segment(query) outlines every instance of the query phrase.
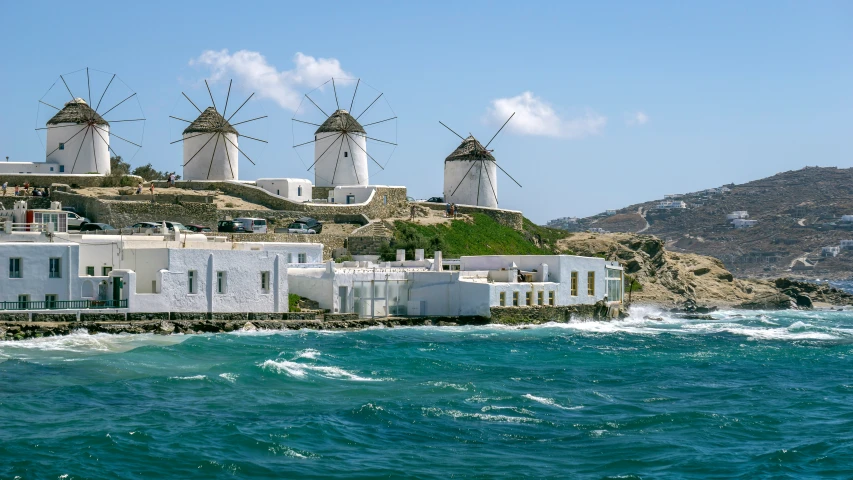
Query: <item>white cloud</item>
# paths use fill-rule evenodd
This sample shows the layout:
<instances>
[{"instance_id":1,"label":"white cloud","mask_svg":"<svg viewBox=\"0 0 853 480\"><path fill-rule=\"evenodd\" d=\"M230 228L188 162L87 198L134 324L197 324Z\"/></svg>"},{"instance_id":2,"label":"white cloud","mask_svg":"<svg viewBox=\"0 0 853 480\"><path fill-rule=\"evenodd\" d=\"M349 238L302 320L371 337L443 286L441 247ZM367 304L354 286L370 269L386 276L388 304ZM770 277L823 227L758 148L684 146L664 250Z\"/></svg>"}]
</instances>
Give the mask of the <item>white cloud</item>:
<instances>
[{"instance_id":1,"label":"white cloud","mask_svg":"<svg viewBox=\"0 0 853 480\"><path fill-rule=\"evenodd\" d=\"M493 100L488 112L488 116L491 121L503 123L515 111L515 115L511 122L507 125L507 129L519 134L568 138L582 138L587 136L600 134L608 121L606 117L588 109L581 115L571 118L561 118L550 105L537 97L531 92L527 91L517 96L509 98L501 98Z\"/></svg>"},{"instance_id":2,"label":"white cloud","mask_svg":"<svg viewBox=\"0 0 853 480\"><path fill-rule=\"evenodd\" d=\"M248 90L255 91L257 96L273 100L283 108L294 111L298 108L305 87L313 88L333 77L353 77L342 69L339 60L332 58L317 58L297 52L294 57L294 68L290 70L278 71L275 66L271 65L261 53L252 51L242 50L230 54L226 48L220 51L206 50L197 58L190 60L190 65L206 67L210 70L210 80L215 81L230 77Z\"/></svg>"},{"instance_id":3,"label":"white cloud","mask_svg":"<svg viewBox=\"0 0 853 480\"><path fill-rule=\"evenodd\" d=\"M626 124L630 126L640 126L644 125L650 121L650 119L648 115L641 111L636 111L638 112L626 114Z\"/></svg>"}]
</instances>

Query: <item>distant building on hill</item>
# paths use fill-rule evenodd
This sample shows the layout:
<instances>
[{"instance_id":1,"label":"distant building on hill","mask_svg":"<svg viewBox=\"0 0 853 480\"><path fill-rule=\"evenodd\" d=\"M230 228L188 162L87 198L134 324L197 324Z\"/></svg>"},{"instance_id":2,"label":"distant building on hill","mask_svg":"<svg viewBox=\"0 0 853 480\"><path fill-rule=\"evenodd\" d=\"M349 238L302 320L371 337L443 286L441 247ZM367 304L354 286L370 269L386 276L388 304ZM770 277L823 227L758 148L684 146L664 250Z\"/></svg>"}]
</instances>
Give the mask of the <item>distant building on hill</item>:
<instances>
[{"instance_id":1,"label":"distant building on hill","mask_svg":"<svg viewBox=\"0 0 853 480\"><path fill-rule=\"evenodd\" d=\"M654 207L659 210L682 209L687 209L687 204L683 201L663 201Z\"/></svg>"},{"instance_id":2,"label":"distant building on hill","mask_svg":"<svg viewBox=\"0 0 853 480\"><path fill-rule=\"evenodd\" d=\"M749 215L747 211L735 211L731 213L726 215L726 220L745 219L749 218Z\"/></svg>"},{"instance_id":3,"label":"distant building on hill","mask_svg":"<svg viewBox=\"0 0 853 480\"><path fill-rule=\"evenodd\" d=\"M841 220L841 222L849 223L853 223L853 215L842 215Z\"/></svg>"},{"instance_id":4,"label":"distant building on hill","mask_svg":"<svg viewBox=\"0 0 853 480\"><path fill-rule=\"evenodd\" d=\"M757 220L743 219L734 219L731 223L735 229L748 228L753 226L757 224Z\"/></svg>"},{"instance_id":5,"label":"distant building on hill","mask_svg":"<svg viewBox=\"0 0 853 480\"><path fill-rule=\"evenodd\" d=\"M616 210L606 210L604 215L611 216L616 214Z\"/></svg>"},{"instance_id":6,"label":"distant building on hill","mask_svg":"<svg viewBox=\"0 0 853 480\"><path fill-rule=\"evenodd\" d=\"M840 243L840 248L843 249L853 249L853 240L841 240Z\"/></svg>"},{"instance_id":7,"label":"distant building on hill","mask_svg":"<svg viewBox=\"0 0 853 480\"><path fill-rule=\"evenodd\" d=\"M822 253L821 251L822 256L827 257L835 257L839 254L841 250L839 246L828 246L822 248Z\"/></svg>"}]
</instances>

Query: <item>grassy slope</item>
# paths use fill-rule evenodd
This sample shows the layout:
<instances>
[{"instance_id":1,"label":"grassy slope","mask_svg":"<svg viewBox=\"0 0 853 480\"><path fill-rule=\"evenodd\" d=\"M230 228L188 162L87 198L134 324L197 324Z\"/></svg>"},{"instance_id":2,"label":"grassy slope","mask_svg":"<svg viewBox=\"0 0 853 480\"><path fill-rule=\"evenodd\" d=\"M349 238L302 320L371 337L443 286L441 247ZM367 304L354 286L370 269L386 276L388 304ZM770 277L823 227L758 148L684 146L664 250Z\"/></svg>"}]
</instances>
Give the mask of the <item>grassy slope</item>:
<instances>
[{"instance_id":1,"label":"grassy slope","mask_svg":"<svg viewBox=\"0 0 853 480\"><path fill-rule=\"evenodd\" d=\"M557 240L568 236L567 232L538 226L525 219L523 233L499 224L484 214L473 214L471 223L461 220L453 221L450 226L442 225L419 225L415 223L399 221L395 223L396 237L394 248L425 248L427 255L431 255L430 247L440 247L446 258L453 258L465 255L516 254L548 254L555 253Z\"/></svg>"}]
</instances>

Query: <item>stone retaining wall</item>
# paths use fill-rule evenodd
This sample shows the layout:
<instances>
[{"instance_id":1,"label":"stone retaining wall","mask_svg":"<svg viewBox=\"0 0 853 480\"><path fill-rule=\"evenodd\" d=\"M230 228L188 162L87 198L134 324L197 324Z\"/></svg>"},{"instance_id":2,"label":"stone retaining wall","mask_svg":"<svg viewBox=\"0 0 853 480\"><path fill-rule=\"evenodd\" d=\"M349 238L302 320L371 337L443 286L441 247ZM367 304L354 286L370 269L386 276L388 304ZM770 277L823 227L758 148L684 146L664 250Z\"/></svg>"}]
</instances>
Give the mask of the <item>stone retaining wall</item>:
<instances>
[{"instance_id":1,"label":"stone retaining wall","mask_svg":"<svg viewBox=\"0 0 853 480\"><path fill-rule=\"evenodd\" d=\"M312 204L296 202L274 195L267 191L256 186L237 182L191 181L177 181L175 187L196 190L216 190L277 211L305 212L302 214L318 218L323 215L354 215L363 214L372 219L406 215L408 211L408 204L405 187L376 187L376 192L370 203L358 205L322 204ZM165 187L166 182L155 182L156 186Z\"/></svg>"},{"instance_id":2,"label":"stone retaining wall","mask_svg":"<svg viewBox=\"0 0 853 480\"><path fill-rule=\"evenodd\" d=\"M620 316L620 312L601 305L590 305L552 306L502 307L491 307L491 322L501 324L538 324L551 322L564 323L577 319L603 319Z\"/></svg>"},{"instance_id":3,"label":"stone retaining wall","mask_svg":"<svg viewBox=\"0 0 853 480\"><path fill-rule=\"evenodd\" d=\"M106 223L120 229L144 221L154 222L167 221L174 221L186 224L200 224L215 227L218 219L217 208L214 204L197 203L193 202L180 204L170 203L153 203L149 201L137 201L129 202L117 200L104 200L68 192L54 191L51 195L51 199L61 202L63 206L73 207L82 215L97 223Z\"/></svg>"},{"instance_id":4,"label":"stone retaining wall","mask_svg":"<svg viewBox=\"0 0 853 480\"><path fill-rule=\"evenodd\" d=\"M523 229L523 213L520 211L507 210L466 205L457 205L458 211L464 214L480 213L488 216L500 224L514 229L520 231ZM442 211L446 211L446 204L420 202L418 205L434 210Z\"/></svg>"},{"instance_id":5,"label":"stone retaining wall","mask_svg":"<svg viewBox=\"0 0 853 480\"><path fill-rule=\"evenodd\" d=\"M382 250L390 245L391 237L375 236L351 236L347 238L347 249L351 255L378 255Z\"/></svg>"}]
</instances>

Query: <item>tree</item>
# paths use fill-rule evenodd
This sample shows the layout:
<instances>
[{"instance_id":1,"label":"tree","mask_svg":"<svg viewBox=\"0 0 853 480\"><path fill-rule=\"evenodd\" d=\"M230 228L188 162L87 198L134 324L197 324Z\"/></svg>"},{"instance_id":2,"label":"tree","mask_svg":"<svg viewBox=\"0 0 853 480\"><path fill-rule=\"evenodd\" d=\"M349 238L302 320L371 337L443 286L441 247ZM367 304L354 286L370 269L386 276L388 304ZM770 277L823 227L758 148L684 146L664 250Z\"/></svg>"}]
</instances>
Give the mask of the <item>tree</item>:
<instances>
[{"instance_id":1,"label":"tree","mask_svg":"<svg viewBox=\"0 0 853 480\"><path fill-rule=\"evenodd\" d=\"M130 164L123 161L121 156L111 156L110 159L111 171L111 175L120 176L128 174L130 171Z\"/></svg>"},{"instance_id":2,"label":"tree","mask_svg":"<svg viewBox=\"0 0 853 480\"><path fill-rule=\"evenodd\" d=\"M142 177L145 181L158 180L167 180L171 172L165 171L158 171L150 163L139 167L133 170L132 174ZM180 179L180 175L176 175L176 179Z\"/></svg>"}]
</instances>

